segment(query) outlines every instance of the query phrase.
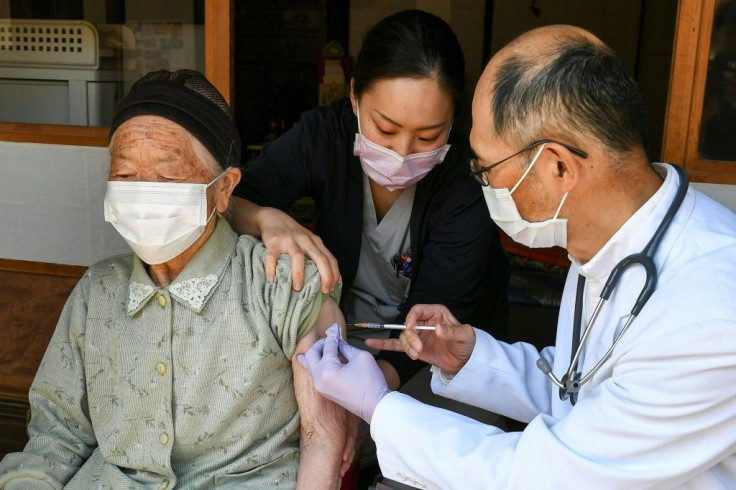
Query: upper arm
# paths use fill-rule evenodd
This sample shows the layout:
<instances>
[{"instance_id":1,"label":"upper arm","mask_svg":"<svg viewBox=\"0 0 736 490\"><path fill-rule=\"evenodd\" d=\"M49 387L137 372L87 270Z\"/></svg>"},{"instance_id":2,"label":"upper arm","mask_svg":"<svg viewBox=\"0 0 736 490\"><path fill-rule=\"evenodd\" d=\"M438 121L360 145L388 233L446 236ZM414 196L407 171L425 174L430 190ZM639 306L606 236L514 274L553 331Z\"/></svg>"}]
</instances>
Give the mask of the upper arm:
<instances>
[{"instance_id":1,"label":"upper arm","mask_svg":"<svg viewBox=\"0 0 736 490\"><path fill-rule=\"evenodd\" d=\"M299 291L292 290L291 261L287 255L281 255L277 261L274 281L268 282L265 277L264 258L266 248L260 243L256 243L251 253L252 281L243 283L258 315L262 316L280 345L285 356L291 360L299 343L309 346L333 323L345 323L336 302L341 292L341 284L329 294L323 294L321 290L321 278L312 260L306 260L303 288Z\"/></svg>"},{"instance_id":2,"label":"upper arm","mask_svg":"<svg viewBox=\"0 0 736 490\"><path fill-rule=\"evenodd\" d=\"M336 322L340 327L344 339L346 334L344 317L336 301L332 297L328 296L323 301L316 320L311 327L301 338L297 343L294 355L304 353L320 338L325 337L327 329Z\"/></svg>"}]
</instances>

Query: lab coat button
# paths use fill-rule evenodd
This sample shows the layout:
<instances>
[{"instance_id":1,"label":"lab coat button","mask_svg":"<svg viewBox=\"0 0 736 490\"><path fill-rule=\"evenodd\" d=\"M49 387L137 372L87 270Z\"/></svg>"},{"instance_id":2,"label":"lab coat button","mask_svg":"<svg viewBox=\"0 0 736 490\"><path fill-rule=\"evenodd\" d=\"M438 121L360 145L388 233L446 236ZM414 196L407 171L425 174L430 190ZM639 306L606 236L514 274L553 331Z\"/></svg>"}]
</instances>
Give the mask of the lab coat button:
<instances>
[{"instance_id":1,"label":"lab coat button","mask_svg":"<svg viewBox=\"0 0 736 490\"><path fill-rule=\"evenodd\" d=\"M162 307L166 307L167 303L167 299L166 298L163 294L159 294L158 299L158 301L161 306Z\"/></svg>"},{"instance_id":2,"label":"lab coat button","mask_svg":"<svg viewBox=\"0 0 736 490\"><path fill-rule=\"evenodd\" d=\"M170 439L169 440L169 435L165 432L164 432L160 434L159 438L159 442L163 445L167 445Z\"/></svg>"},{"instance_id":3,"label":"lab coat button","mask_svg":"<svg viewBox=\"0 0 736 490\"><path fill-rule=\"evenodd\" d=\"M156 365L156 370L158 374L162 376L166 374L167 370L167 366L165 362L159 361Z\"/></svg>"}]
</instances>

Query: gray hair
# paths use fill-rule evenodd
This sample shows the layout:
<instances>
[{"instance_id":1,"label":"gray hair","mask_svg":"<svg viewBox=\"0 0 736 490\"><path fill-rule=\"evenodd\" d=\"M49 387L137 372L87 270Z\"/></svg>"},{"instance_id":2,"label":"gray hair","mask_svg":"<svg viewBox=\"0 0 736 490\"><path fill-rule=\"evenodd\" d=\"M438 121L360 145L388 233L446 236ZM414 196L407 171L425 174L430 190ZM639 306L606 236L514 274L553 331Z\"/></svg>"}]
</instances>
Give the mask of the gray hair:
<instances>
[{"instance_id":1,"label":"gray hair","mask_svg":"<svg viewBox=\"0 0 736 490\"><path fill-rule=\"evenodd\" d=\"M646 108L635 81L628 75L622 62L612 50L605 45L592 42L582 36L573 36L556 42L547 53L512 54L501 63L492 87L493 95L491 106L495 132L506 142L520 148L538 139L557 137L584 150L586 140L594 139L615 153L624 153L644 146L646 126Z\"/></svg>"}]
</instances>

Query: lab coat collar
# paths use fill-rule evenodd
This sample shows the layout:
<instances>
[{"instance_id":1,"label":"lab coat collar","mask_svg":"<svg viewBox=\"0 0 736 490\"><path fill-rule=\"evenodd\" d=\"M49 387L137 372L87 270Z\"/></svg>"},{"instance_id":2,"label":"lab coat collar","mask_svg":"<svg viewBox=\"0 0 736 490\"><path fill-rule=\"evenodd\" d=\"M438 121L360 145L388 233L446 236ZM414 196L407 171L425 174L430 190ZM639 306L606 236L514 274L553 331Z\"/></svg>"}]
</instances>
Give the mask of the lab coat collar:
<instances>
[{"instance_id":1,"label":"lab coat collar","mask_svg":"<svg viewBox=\"0 0 736 490\"><path fill-rule=\"evenodd\" d=\"M655 170L666 179L655 194L626 221L623 225L599 251L591 260L583 264L571 257L581 275L591 282L603 282L607 279L611 271L622 259L631 254L640 252L651 239L651 233L641 233L641 230L655 230L664 217L677 190L679 179L674 169L669 164L653 163Z\"/></svg>"}]
</instances>

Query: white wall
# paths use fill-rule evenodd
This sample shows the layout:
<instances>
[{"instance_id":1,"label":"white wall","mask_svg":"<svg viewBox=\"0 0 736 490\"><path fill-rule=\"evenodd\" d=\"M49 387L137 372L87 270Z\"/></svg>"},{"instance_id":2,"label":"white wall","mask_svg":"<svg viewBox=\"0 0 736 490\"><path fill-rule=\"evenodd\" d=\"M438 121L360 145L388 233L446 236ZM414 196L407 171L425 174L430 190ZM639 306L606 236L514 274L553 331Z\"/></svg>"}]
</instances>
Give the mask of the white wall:
<instances>
[{"instance_id":1,"label":"white wall","mask_svg":"<svg viewBox=\"0 0 736 490\"><path fill-rule=\"evenodd\" d=\"M0 242L0 258L88 266L103 258L129 252L129 248L109 223L104 222L102 205L105 193L109 162L108 152L106 148L0 142ZM695 187L721 202L736 212L736 186L697 183Z\"/></svg>"},{"instance_id":2,"label":"white wall","mask_svg":"<svg viewBox=\"0 0 736 490\"><path fill-rule=\"evenodd\" d=\"M104 148L0 142L0 258L87 266L105 257L130 252L129 248L110 224L104 222L103 203L109 166L109 151Z\"/></svg>"}]
</instances>

